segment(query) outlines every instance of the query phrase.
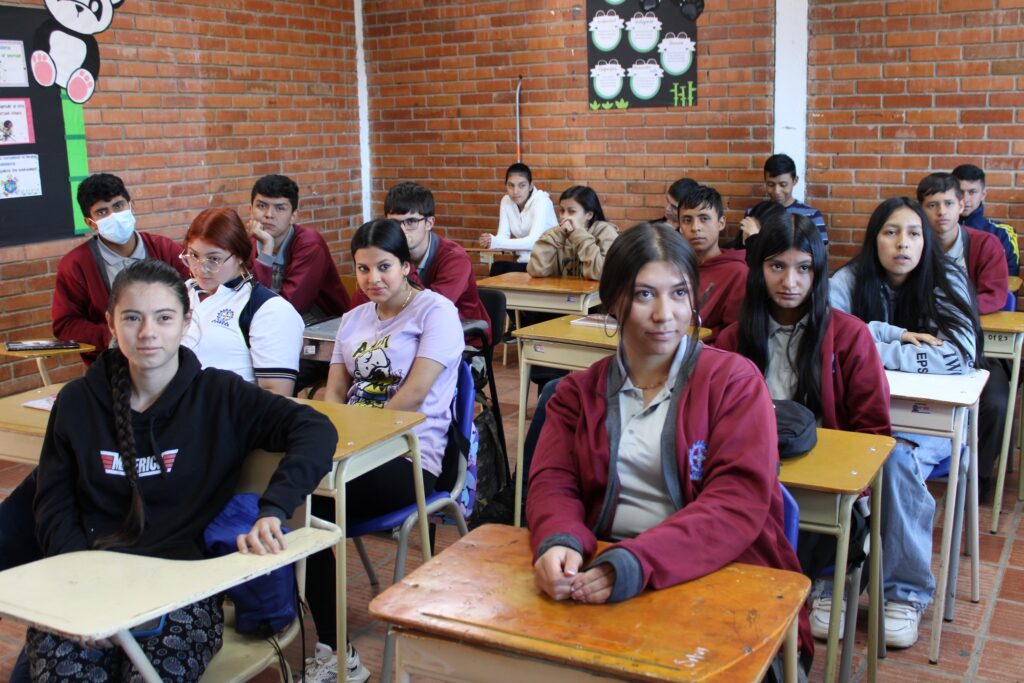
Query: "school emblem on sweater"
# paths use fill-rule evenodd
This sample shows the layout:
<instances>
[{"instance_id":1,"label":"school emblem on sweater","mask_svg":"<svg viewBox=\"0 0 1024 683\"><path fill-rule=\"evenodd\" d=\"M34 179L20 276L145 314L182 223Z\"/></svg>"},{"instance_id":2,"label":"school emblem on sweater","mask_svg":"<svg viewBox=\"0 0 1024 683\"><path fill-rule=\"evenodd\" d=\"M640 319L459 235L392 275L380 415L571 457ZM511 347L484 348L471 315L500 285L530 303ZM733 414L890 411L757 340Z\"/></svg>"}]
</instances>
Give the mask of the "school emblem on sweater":
<instances>
[{"instance_id":1,"label":"school emblem on sweater","mask_svg":"<svg viewBox=\"0 0 1024 683\"><path fill-rule=\"evenodd\" d=\"M218 311L212 322L223 326L227 328L230 326L230 322L234 317L234 311L229 308L225 308Z\"/></svg>"},{"instance_id":2,"label":"school emblem on sweater","mask_svg":"<svg viewBox=\"0 0 1024 683\"><path fill-rule=\"evenodd\" d=\"M706 457L707 446L705 440L697 440L690 448L688 452L688 458L690 478L691 481L701 481L703 477L703 465Z\"/></svg>"},{"instance_id":3,"label":"school emblem on sweater","mask_svg":"<svg viewBox=\"0 0 1024 683\"><path fill-rule=\"evenodd\" d=\"M123 461L118 452L100 450L100 454L105 473L117 476L125 476ZM153 476L161 473L161 467L155 456L147 456L136 459L136 466L139 477ZM165 470L170 474L178 453L178 449L162 451L160 456Z\"/></svg>"}]
</instances>

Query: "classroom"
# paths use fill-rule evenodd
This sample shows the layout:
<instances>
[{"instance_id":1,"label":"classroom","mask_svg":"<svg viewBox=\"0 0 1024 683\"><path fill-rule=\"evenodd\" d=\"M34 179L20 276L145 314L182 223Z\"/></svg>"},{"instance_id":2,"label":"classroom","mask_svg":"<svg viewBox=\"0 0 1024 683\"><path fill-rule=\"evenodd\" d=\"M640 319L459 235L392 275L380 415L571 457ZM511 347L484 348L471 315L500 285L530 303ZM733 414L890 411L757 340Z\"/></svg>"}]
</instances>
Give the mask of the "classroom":
<instances>
[{"instance_id":1,"label":"classroom","mask_svg":"<svg viewBox=\"0 0 1024 683\"><path fill-rule=\"evenodd\" d=\"M777 152L794 158L799 178L793 196L821 211L828 229L827 268L832 273L860 253L869 217L881 201L914 194L922 177L970 163L985 169L985 216L1021 232L1024 224L1024 0L506 0L439 0L247 2L99 0L111 21L96 37L100 66L93 93L80 107L86 173L115 173L129 187L138 229L181 243L198 213L227 206L248 219L254 180L269 174L287 175L302 188L297 222L321 235L344 282L352 282L357 271L349 247L359 225L385 215L385 197L396 184L411 180L430 188L437 204L434 232L469 249L476 279L488 277L489 265L476 250L482 235L496 232L507 167L520 160L533 170L533 183L556 199L569 186L585 185L598 193L608 222L622 230L664 214L666 187L683 176L718 190L724 206L723 245L734 238L747 211L766 197L764 161ZM981 602L968 599L968 556L961 556L956 618L942 626L941 659L929 664L930 609L921 622L921 640L908 650L891 650L879 664L878 679L1019 681L1024 644L1019 615L1024 605L1024 536L1019 536L1018 471L1009 473L995 529L990 498L979 507ZM600 2L624 12L695 12L694 96L656 107L632 97L629 106L594 107L587 17ZM89 231L81 225L46 226L47 241L36 241L7 207L24 199L4 196L0 202L0 341L51 338L51 308L58 263ZM351 632L359 653L377 681L384 630L366 611L373 594L353 553L349 552ZM506 366L495 350L495 371L509 459L515 464L518 420L531 417L536 394L532 388L527 412L518 403L520 358L513 341ZM39 367L34 360L0 358L0 399L40 387ZM4 619L0 624L0 680L6 680L24 641L24 629ZM51 383L69 382L86 372L77 354L43 361ZM851 680L868 680L866 596L856 637ZM0 501L10 494L31 468L0 458ZM32 9L44 20L52 0L0 0L0 12ZM810 680L824 680L826 645L818 640ZM438 549L451 545L459 534L447 527L438 532ZM1016 430L1009 446L1010 463L1017 462ZM51 134L38 116L36 138ZM0 79L0 105L12 89ZM68 216L80 213L69 195ZM1015 298L1004 310L1022 310Z\"/></svg>"}]
</instances>

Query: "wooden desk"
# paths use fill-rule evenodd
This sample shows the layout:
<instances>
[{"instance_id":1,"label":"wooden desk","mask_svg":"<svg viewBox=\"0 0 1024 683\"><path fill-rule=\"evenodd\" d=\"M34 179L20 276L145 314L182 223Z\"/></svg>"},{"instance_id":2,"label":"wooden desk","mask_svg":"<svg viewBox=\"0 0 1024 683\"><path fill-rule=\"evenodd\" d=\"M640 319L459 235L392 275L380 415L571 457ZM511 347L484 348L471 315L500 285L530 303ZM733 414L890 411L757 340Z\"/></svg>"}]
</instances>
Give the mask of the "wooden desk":
<instances>
[{"instance_id":1,"label":"wooden desk","mask_svg":"<svg viewBox=\"0 0 1024 683\"><path fill-rule=\"evenodd\" d=\"M984 353L986 357L1011 360L1011 370L1007 409L997 469L990 533L997 533L1002 502L1006 471L1010 455L1010 444L1013 420L1015 415L1017 387L1020 371L1022 346L1024 346L1024 313L1003 311L980 317L985 340ZM1018 500L1024 500L1024 477L1021 477L1018 490ZM1020 463L1024 466L1024 454Z\"/></svg>"},{"instance_id":2,"label":"wooden desk","mask_svg":"<svg viewBox=\"0 0 1024 683\"><path fill-rule=\"evenodd\" d=\"M328 417L338 431L339 439L332 470L321 483L316 493L334 498L336 523L344 533L346 528L345 483L395 458L410 454L412 459L419 517L420 538L424 560L429 559L430 545L418 438L412 429L426 418L421 414L301 399L294 399L315 409ZM49 416L48 412L21 406L25 401L56 394L63 385L52 385L44 388L5 397L0 402L0 458L31 464L37 464ZM344 642L347 604L346 581L347 574L345 534L336 546L337 576L337 606L339 642Z\"/></svg>"},{"instance_id":3,"label":"wooden desk","mask_svg":"<svg viewBox=\"0 0 1024 683\"><path fill-rule=\"evenodd\" d=\"M941 539L939 568L936 578L935 600L929 660L933 663L938 662L943 618L952 621L961 538L962 518L965 507L965 496L970 496L968 509L971 513L967 520L972 572L972 602L980 601L979 541L978 537L977 440L978 402L989 373L984 370L976 370L966 375L937 375L886 371L891 398L890 415L893 430L951 438L953 456L949 470L945 510ZM963 459L959 456L965 425L968 429L968 463L966 488L959 480Z\"/></svg>"},{"instance_id":4,"label":"wooden desk","mask_svg":"<svg viewBox=\"0 0 1024 683\"><path fill-rule=\"evenodd\" d=\"M619 336L613 325L608 329L570 324L580 315L568 315L515 330L513 334L518 340L520 379L516 481L516 501L514 511L514 524L519 527L521 516L522 473L526 410L530 381L530 369L533 365L570 371L585 370L595 362L615 353L619 342ZM701 328L698 338L703 339L710 335L712 330Z\"/></svg>"},{"instance_id":5,"label":"wooden desk","mask_svg":"<svg viewBox=\"0 0 1024 683\"><path fill-rule=\"evenodd\" d=\"M411 455L419 520L420 540L424 562L430 558L429 532L421 465L419 440L412 428L426 419L422 414L304 399L293 399L298 402L310 406L328 417L338 431L339 439L332 470L322 481L315 493L333 498L335 503L335 522L343 532L342 540L335 547L336 565L336 607L338 643L345 642L347 631L346 487L346 483L398 457Z\"/></svg>"},{"instance_id":6,"label":"wooden desk","mask_svg":"<svg viewBox=\"0 0 1024 683\"><path fill-rule=\"evenodd\" d=\"M50 385L51 381L45 366L44 360L47 358L61 356L69 354L78 354L95 352L96 348L90 344L80 343L79 348L71 349L35 350L31 351L8 351L6 342L0 342L0 355L23 359L35 359L40 376L44 385Z\"/></svg>"},{"instance_id":7,"label":"wooden desk","mask_svg":"<svg viewBox=\"0 0 1024 683\"><path fill-rule=\"evenodd\" d=\"M882 469L896 442L890 437L818 428L818 444L804 456L782 460L779 478L798 502L801 529L834 536L837 540L833 596L838 596L845 586L852 508L860 493L870 486L872 491L870 524L871 552L869 556L868 680L874 682L877 676L880 607L882 595L881 574L881 527ZM833 597L830 619L824 677L825 682L834 680L842 600ZM848 616L839 681L849 681L856 623Z\"/></svg>"},{"instance_id":8,"label":"wooden desk","mask_svg":"<svg viewBox=\"0 0 1024 683\"><path fill-rule=\"evenodd\" d=\"M517 257L520 252L509 249L497 249L489 247L467 246L464 248L467 253L477 253L480 257L480 264L489 265L493 264L495 255L512 255ZM524 251L530 251L527 249Z\"/></svg>"},{"instance_id":9,"label":"wooden desk","mask_svg":"<svg viewBox=\"0 0 1024 683\"><path fill-rule=\"evenodd\" d=\"M546 278L534 278L524 272L510 272L497 276L485 278L477 281L478 288L498 289L505 293L507 309L515 309L517 316L520 310L567 314L574 313L585 315L593 307L600 303L597 281L578 278L552 277Z\"/></svg>"},{"instance_id":10,"label":"wooden desk","mask_svg":"<svg viewBox=\"0 0 1024 683\"><path fill-rule=\"evenodd\" d=\"M475 530L370 602L370 614L393 624L397 634L397 681L407 682L411 674L447 680L484 682L632 680L683 681L706 680L759 681L786 637L795 668L797 619L811 582L801 574L735 563L703 578L658 591L648 591L628 601L611 605L588 605L554 601L540 594L533 582L532 557L526 529L491 524Z\"/></svg>"},{"instance_id":11,"label":"wooden desk","mask_svg":"<svg viewBox=\"0 0 1024 683\"><path fill-rule=\"evenodd\" d=\"M34 465L38 462L50 412L26 407L22 404L28 401L45 398L57 394L65 384L56 384L0 398L0 459Z\"/></svg>"},{"instance_id":12,"label":"wooden desk","mask_svg":"<svg viewBox=\"0 0 1024 683\"><path fill-rule=\"evenodd\" d=\"M301 358L307 360L330 362L337 334L342 318L341 316L305 327L303 335L303 344Z\"/></svg>"},{"instance_id":13,"label":"wooden desk","mask_svg":"<svg viewBox=\"0 0 1024 683\"><path fill-rule=\"evenodd\" d=\"M1008 291L1011 293L1016 294L1021 288L1024 283L1020 277L1010 275L1008 278Z\"/></svg>"},{"instance_id":14,"label":"wooden desk","mask_svg":"<svg viewBox=\"0 0 1024 683\"><path fill-rule=\"evenodd\" d=\"M176 561L108 551L85 551L62 554L0 572L0 614L16 621L78 641L110 638L122 647L147 682L159 683L161 679L129 630L135 626L301 559L345 540L336 525L323 524L321 528L299 528L286 535L287 549L279 553L263 555L233 553L219 558L193 561Z\"/></svg>"}]
</instances>

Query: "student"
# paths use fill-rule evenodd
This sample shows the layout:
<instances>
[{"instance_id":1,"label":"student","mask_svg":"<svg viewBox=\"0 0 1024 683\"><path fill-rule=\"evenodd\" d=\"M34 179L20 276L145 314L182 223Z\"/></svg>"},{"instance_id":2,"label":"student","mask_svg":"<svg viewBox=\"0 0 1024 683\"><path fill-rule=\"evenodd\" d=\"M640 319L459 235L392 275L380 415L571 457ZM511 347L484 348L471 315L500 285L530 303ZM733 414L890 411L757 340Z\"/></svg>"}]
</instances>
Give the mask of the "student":
<instances>
[{"instance_id":1,"label":"student","mask_svg":"<svg viewBox=\"0 0 1024 683\"><path fill-rule=\"evenodd\" d=\"M525 271L534 244L545 231L558 225L550 195L534 186L530 167L521 163L514 163L507 169L505 177L506 194L501 199L499 210L499 223L496 235L485 234L480 237L479 244L484 248L517 250L517 259L514 263L498 261L493 264L490 272L492 276L506 272Z\"/></svg>"},{"instance_id":2,"label":"student","mask_svg":"<svg viewBox=\"0 0 1024 683\"><path fill-rule=\"evenodd\" d=\"M686 193L700 184L689 178L684 177L675 181L667 188L665 196L665 205L663 215L656 218L651 222L663 221L674 227L679 229L679 205Z\"/></svg>"},{"instance_id":3,"label":"student","mask_svg":"<svg viewBox=\"0 0 1024 683\"><path fill-rule=\"evenodd\" d=\"M763 224L777 214L786 213L785 207L773 200L765 200L748 209L740 223L739 230L733 240L728 247L734 249L747 249L752 247ZM752 266L748 253L748 266Z\"/></svg>"},{"instance_id":4,"label":"student","mask_svg":"<svg viewBox=\"0 0 1024 683\"><path fill-rule=\"evenodd\" d=\"M253 274L256 281L280 295L291 304L303 318L306 325L341 316L349 309L349 300L326 242L318 231L296 224L299 199L299 187L293 180L283 175L265 175L255 183L251 192L250 219L246 225L256 247L256 258L253 263Z\"/></svg>"},{"instance_id":5,"label":"student","mask_svg":"<svg viewBox=\"0 0 1024 683\"><path fill-rule=\"evenodd\" d=\"M851 313L867 323L885 369L929 374L965 374L975 366L981 346L980 329L970 298L970 286L962 270L943 255L922 206L907 197L884 200L870 216L861 252L832 276L829 297L834 308ZM934 466L950 455L950 440L919 435L894 433L897 438L916 445L909 458L897 447L883 469L885 492L882 511L883 571L886 643L891 647L908 647L917 641L920 616L931 600L936 586L931 571L932 525L935 504L922 479Z\"/></svg>"},{"instance_id":6,"label":"student","mask_svg":"<svg viewBox=\"0 0 1024 683\"><path fill-rule=\"evenodd\" d=\"M701 291L697 293L701 311L700 326L711 330L711 335L705 339L706 343L713 344L718 334L729 325L738 320L748 270L745 259L746 255L742 250L720 249L718 241L725 226L722 199L718 191L709 186L697 186L685 194L679 205L678 223L680 231L690 244L698 258L701 286Z\"/></svg>"},{"instance_id":7,"label":"student","mask_svg":"<svg viewBox=\"0 0 1024 683\"><path fill-rule=\"evenodd\" d=\"M922 179L917 187L917 196L936 236L940 249L964 271L973 287L977 312L983 315L1003 310L1008 298L1008 275L1004 253L995 235L960 225L959 220L963 210L962 192L959 181L950 173L933 173ZM978 452L979 499L987 499L991 491L993 470L1000 453L1008 403L1010 366L1008 361L990 360L985 364L991 375L981 394L979 412Z\"/></svg>"},{"instance_id":8,"label":"student","mask_svg":"<svg viewBox=\"0 0 1024 683\"><path fill-rule=\"evenodd\" d=\"M414 281L454 302L461 320L482 320L490 324L489 317L480 300L471 262L465 250L456 242L440 236L432 230L435 224L435 201L430 189L413 182L401 182L390 189L385 200L385 216L400 223L406 236L413 269L410 276ZM369 301L364 291L360 290L352 296L353 307Z\"/></svg>"},{"instance_id":9,"label":"student","mask_svg":"<svg viewBox=\"0 0 1024 683\"><path fill-rule=\"evenodd\" d=\"M77 192L77 201L86 223L93 231L92 238L74 248L60 259L57 270L51 310L53 333L56 338L86 343L96 347L96 352L80 354L86 365L92 363L101 351L109 345L111 337L105 318L111 284L118 273L130 263L147 258L159 259L173 266L183 277L187 277L187 270L178 258L181 246L162 235L136 232L130 195L121 179L111 174L97 173L82 181Z\"/></svg>"},{"instance_id":10,"label":"student","mask_svg":"<svg viewBox=\"0 0 1024 683\"><path fill-rule=\"evenodd\" d=\"M796 200L793 196L793 191L799 180L795 163L792 158L785 154L774 154L767 159L764 165L764 178L765 190L768 198L782 205L789 212L809 217L820 230L824 244L828 245L828 235L825 222L820 211L808 205Z\"/></svg>"},{"instance_id":11,"label":"student","mask_svg":"<svg viewBox=\"0 0 1024 683\"><path fill-rule=\"evenodd\" d=\"M959 181L951 173L933 173L923 178L917 186L917 200L921 205L938 240L941 251L965 271L976 292L978 311L982 315L1001 311L1006 304L1008 292L1008 274L1004 253L997 238L992 234L963 226L959 223L964 203Z\"/></svg>"},{"instance_id":12,"label":"student","mask_svg":"<svg viewBox=\"0 0 1024 683\"><path fill-rule=\"evenodd\" d=\"M531 468L526 512L534 556L534 579L541 591L553 599L603 604L628 599L648 588L660 589L704 576L734 561L799 571L798 561L784 534L782 496L777 476L776 417L762 377L750 362L734 354L703 346L688 329L698 313L698 268L693 251L679 233L663 223L643 223L624 232L610 248L600 283L601 298L622 328L618 353L562 380L547 405L546 418ZM805 611L800 614L801 649L807 658L814 652ZM614 541L613 547L595 556L597 539Z\"/></svg>"},{"instance_id":13,"label":"student","mask_svg":"<svg viewBox=\"0 0 1024 683\"><path fill-rule=\"evenodd\" d=\"M987 193L985 172L979 167L972 164L962 164L953 169L952 174L959 181L964 204L960 222L966 227L986 232L996 236L1005 254L1009 275L1017 275L1019 270L1019 252L1017 236L1010 226L995 223L986 217L984 203Z\"/></svg>"},{"instance_id":14,"label":"student","mask_svg":"<svg viewBox=\"0 0 1024 683\"><path fill-rule=\"evenodd\" d=\"M805 216L779 212L767 218L747 252L753 264L748 277L741 318L718 337L717 347L739 353L752 360L764 375L772 400L795 400L811 410L824 428L884 435L891 434L888 383L870 332L861 320L829 306L828 257L817 227ZM832 587L831 577L818 585L810 616L812 635L826 640L830 619ZM809 539L802 538L801 550Z\"/></svg>"},{"instance_id":15,"label":"student","mask_svg":"<svg viewBox=\"0 0 1024 683\"><path fill-rule=\"evenodd\" d=\"M463 338L456 308L447 298L431 290L419 288L409 279L412 258L403 230L396 220L382 219L363 224L356 232L350 245L360 289L370 301L351 310L343 319L337 335L327 387L327 401L424 413L427 420L414 428L420 443L425 492L432 492L441 473L459 365L462 356ZM333 682L337 674L334 579L334 559L329 550L311 557L307 565L307 593L320 639L312 662L307 666L305 683ZM386 513L416 502L411 459L398 458L352 481L347 488L347 515L364 518ZM347 681L363 681L370 675L349 643L347 654ZM333 503L319 498L314 500L314 513L333 520Z\"/></svg>"},{"instance_id":16,"label":"student","mask_svg":"<svg viewBox=\"0 0 1024 683\"><path fill-rule=\"evenodd\" d=\"M561 194L559 201L560 224L544 233L534 246L526 271L533 277L580 277L593 280L599 280L608 249L619 234L616 226L606 221L597 194L590 187L573 185Z\"/></svg>"},{"instance_id":17,"label":"student","mask_svg":"<svg viewBox=\"0 0 1024 683\"><path fill-rule=\"evenodd\" d=\"M202 532L232 496L244 458L256 448L286 452L261 499L259 516L249 533L237 539L240 552L275 553L285 545L281 524L329 470L338 435L328 420L313 410L258 389L229 372L202 368L193 353L180 344L189 322L189 298L178 273L167 264L148 259L128 266L115 278L109 300L108 323L118 347L104 351L83 377L68 384L57 396L42 447L34 509L36 533L46 557L94 548L176 560L203 559ZM171 612L160 633L139 640L143 651L165 681L197 681L221 644L223 621L220 596L213 596ZM73 671L84 680L125 680L132 665L119 647L94 648L30 627L25 638L34 680L64 680ZM100 453L112 456L101 464Z\"/></svg>"},{"instance_id":18,"label":"student","mask_svg":"<svg viewBox=\"0 0 1024 683\"><path fill-rule=\"evenodd\" d=\"M232 371L249 381L254 381L267 390L286 396L292 395L298 368L304 325L301 317L287 301L255 281L250 271L252 246L242 221L232 208L205 209L194 219L185 236L185 249L181 254L182 261L188 266L193 277L187 283L193 314L183 344L194 351L205 367L214 367Z\"/></svg>"}]
</instances>

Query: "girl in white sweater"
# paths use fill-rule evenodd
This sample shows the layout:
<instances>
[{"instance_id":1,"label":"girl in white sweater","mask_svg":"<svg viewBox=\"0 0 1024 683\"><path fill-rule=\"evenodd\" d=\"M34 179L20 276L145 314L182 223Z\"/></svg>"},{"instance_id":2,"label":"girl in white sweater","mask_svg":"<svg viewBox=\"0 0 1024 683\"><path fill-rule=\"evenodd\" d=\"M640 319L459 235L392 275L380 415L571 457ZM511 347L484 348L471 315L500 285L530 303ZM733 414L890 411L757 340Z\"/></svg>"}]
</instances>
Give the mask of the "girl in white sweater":
<instances>
[{"instance_id":1,"label":"girl in white sweater","mask_svg":"<svg viewBox=\"0 0 1024 683\"><path fill-rule=\"evenodd\" d=\"M501 199L498 231L496 235L485 234L480 237L480 246L485 248L514 250L518 253L516 262L500 269L502 273L511 270L524 270L535 242L545 231L558 225L552 201L548 193L536 188L532 181L532 173L529 167L521 163L515 163L507 169L505 179L506 195Z\"/></svg>"}]
</instances>

